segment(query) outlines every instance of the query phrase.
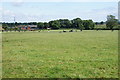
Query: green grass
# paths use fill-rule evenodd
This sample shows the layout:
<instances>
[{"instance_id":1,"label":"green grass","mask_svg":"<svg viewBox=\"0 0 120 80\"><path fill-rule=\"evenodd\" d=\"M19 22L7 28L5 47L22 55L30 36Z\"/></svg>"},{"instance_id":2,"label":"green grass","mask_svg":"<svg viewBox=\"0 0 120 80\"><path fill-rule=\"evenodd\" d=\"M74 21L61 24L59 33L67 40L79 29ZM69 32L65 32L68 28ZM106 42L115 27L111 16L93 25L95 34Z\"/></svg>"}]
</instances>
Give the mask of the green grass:
<instances>
[{"instance_id":1,"label":"green grass","mask_svg":"<svg viewBox=\"0 0 120 80\"><path fill-rule=\"evenodd\" d=\"M104 25L95 25L94 29L107 29L106 24L102 24ZM113 28L114 29L118 28L118 27L118 25ZM108 29L109 29L109 28L108 27Z\"/></svg>"},{"instance_id":2,"label":"green grass","mask_svg":"<svg viewBox=\"0 0 120 80\"><path fill-rule=\"evenodd\" d=\"M2 33L0 31L0 80L2 77Z\"/></svg>"},{"instance_id":3,"label":"green grass","mask_svg":"<svg viewBox=\"0 0 120 80\"><path fill-rule=\"evenodd\" d=\"M104 25L95 25L95 28L106 28L106 27L105 23Z\"/></svg>"},{"instance_id":4,"label":"green grass","mask_svg":"<svg viewBox=\"0 0 120 80\"><path fill-rule=\"evenodd\" d=\"M54 32L13 32L3 33L3 61L3 78L67 78L114 78L118 78L118 31L112 31L114 32L108 31L87 31L68 33L70 32L64 33L60 33L56 31Z\"/></svg>"}]
</instances>

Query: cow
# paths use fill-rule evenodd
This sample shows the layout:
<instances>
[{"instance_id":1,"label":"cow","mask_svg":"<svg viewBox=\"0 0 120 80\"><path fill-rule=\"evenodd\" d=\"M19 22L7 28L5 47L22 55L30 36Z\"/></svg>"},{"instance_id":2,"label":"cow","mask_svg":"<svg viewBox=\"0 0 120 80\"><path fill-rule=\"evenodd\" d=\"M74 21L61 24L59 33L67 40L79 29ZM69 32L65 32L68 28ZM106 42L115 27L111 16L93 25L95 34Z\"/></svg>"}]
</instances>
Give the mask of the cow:
<instances>
[{"instance_id":1,"label":"cow","mask_svg":"<svg viewBox=\"0 0 120 80\"><path fill-rule=\"evenodd\" d=\"M63 30L63 32L68 32L64 30Z\"/></svg>"},{"instance_id":2,"label":"cow","mask_svg":"<svg viewBox=\"0 0 120 80\"><path fill-rule=\"evenodd\" d=\"M73 30L68 31L71 32L73 32Z\"/></svg>"}]
</instances>

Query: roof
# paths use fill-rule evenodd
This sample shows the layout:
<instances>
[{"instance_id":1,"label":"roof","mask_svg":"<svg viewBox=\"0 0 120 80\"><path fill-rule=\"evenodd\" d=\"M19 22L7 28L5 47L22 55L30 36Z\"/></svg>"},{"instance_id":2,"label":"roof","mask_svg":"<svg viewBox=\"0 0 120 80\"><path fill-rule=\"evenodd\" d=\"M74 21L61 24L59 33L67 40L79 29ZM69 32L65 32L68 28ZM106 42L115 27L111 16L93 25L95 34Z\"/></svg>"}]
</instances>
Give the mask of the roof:
<instances>
[{"instance_id":1,"label":"roof","mask_svg":"<svg viewBox=\"0 0 120 80\"><path fill-rule=\"evenodd\" d=\"M19 25L16 27L26 27L26 25Z\"/></svg>"},{"instance_id":2,"label":"roof","mask_svg":"<svg viewBox=\"0 0 120 80\"><path fill-rule=\"evenodd\" d=\"M37 25L19 25L16 27L37 27Z\"/></svg>"},{"instance_id":3,"label":"roof","mask_svg":"<svg viewBox=\"0 0 120 80\"><path fill-rule=\"evenodd\" d=\"M0 30L4 30L1 26L0 29Z\"/></svg>"},{"instance_id":4,"label":"roof","mask_svg":"<svg viewBox=\"0 0 120 80\"><path fill-rule=\"evenodd\" d=\"M27 25L30 27L37 27L37 25Z\"/></svg>"}]
</instances>

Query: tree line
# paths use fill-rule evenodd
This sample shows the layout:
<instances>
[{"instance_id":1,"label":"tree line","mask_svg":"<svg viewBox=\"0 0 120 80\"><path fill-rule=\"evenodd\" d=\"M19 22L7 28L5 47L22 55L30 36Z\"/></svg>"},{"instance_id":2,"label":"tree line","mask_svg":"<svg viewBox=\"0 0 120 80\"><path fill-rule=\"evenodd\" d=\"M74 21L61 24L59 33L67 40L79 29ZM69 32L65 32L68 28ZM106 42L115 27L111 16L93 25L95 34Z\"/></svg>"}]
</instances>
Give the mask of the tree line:
<instances>
[{"instance_id":1,"label":"tree line","mask_svg":"<svg viewBox=\"0 0 120 80\"><path fill-rule=\"evenodd\" d=\"M115 16L111 15L108 15L107 17L107 21L105 22L101 21L100 23L96 22L94 22L91 20L83 20L79 18L76 18L72 20L66 19L53 20L48 22L36 22L22 23L16 23L18 22L12 23L4 23L6 22L2 23L2 26L5 30L13 28L16 29L18 29L17 26L22 25L27 25L25 26L30 25L37 25L37 28L40 29L45 29L50 28L54 30L61 29L78 29L82 31L83 30L93 30L95 27L95 25L101 25L106 24L107 29L111 29L112 30L116 25L117 27L119 23L120 24L116 18L115 20Z\"/></svg>"}]
</instances>

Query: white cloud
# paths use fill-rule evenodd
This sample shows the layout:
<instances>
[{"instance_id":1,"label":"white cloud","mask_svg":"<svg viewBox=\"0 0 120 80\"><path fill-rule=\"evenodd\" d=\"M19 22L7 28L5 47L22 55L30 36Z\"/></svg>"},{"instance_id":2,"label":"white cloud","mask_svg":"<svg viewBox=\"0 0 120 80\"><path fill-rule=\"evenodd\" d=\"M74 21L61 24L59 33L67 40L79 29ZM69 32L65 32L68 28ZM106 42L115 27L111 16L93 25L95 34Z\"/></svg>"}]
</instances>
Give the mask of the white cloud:
<instances>
[{"instance_id":1,"label":"white cloud","mask_svg":"<svg viewBox=\"0 0 120 80\"><path fill-rule=\"evenodd\" d=\"M120 0L118 6L119 7L118 12L118 18L120 22Z\"/></svg>"},{"instance_id":2,"label":"white cloud","mask_svg":"<svg viewBox=\"0 0 120 80\"><path fill-rule=\"evenodd\" d=\"M41 8L41 13L37 13L37 12L33 15L29 15L31 14L24 12L26 13L16 13L16 14L13 12L9 10L5 10L4 8L3 13L3 20L5 21L9 20L7 21L11 21L15 20L13 19L14 15L16 17L16 21L22 21L22 22L26 21L30 22L28 21L48 21L56 19L64 18L71 19L78 17L80 17L82 19L91 19L95 21L104 21L106 20L106 16L110 14L115 15L117 18L117 12L118 14L117 9L118 11L117 7L107 7L109 8L96 9L89 11L83 12L85 11L79 11L78 9L78 13L76 9L75 12L77 13L72 13L72 12L68 14L63 14L65 15L61 14L60 15L56 14L58 15L53 15L49 13L47 14L48 13L44 14L46 13L43 14L43 12ZM19 0L17 3L17 1L12 3L14 6L19 6L23 4L24 3L23 0ZM1 8L0 8L1 11L3 9ZM62 1L64 0L60 0Z\"/></svg>"},{"instance_id":3,"label":"white cloud","mask_svg":"<svg viewBox=\"0 0 120 80\"><path fill-rule=\"evenodd\" d=\"M14 16L14 12L11 12L13 11L3 9L2 12L3 10L3 15L5 15Z\"/></svg>"},{"instance_id":4,"label":"white cloud","mask_svg":"<svg viewBox=\"0 0 120 80\"><path fill-rule=\"evenodd\" d=\"M26 2L118 2L120 0L24 0L25 3ZM19 2L24 1L22 0L0 0L3 2L17 2L18 1Z\"/></svg>"},{"instance_id":5,"label":"white cloud","mask_svg":"<svg viewBox=\"0 0 120 80\"><path fill-rule=\"evenodd\" d=\"M27 22L38 21L36 22L41 21L43 21L41 22L47 21L59 19L66 19L64 18L69 19L70 19L70 20L74 18L80 17L82 19L92 19L94 21L106 21L106 19L107 15L111 14L116 16L117 14L117 7L107 7L109 8L95 9L94 9L90 11L82 12L84 11L79 12L79 11L74 14L73 13L67 14L62 15L64 14L58 14L60 15L56 14L52 15L53 14L38 14L30 15L32 14L22 13L16 14L13 12L9 10L5 10L4 13L4 19L3 17L4 20L13 21L14 19L13 20L13 15L15 15L17 23L18 22Z\"/></svg>"},{"instance_id":6,"label":"white cloud","mask_svg":"<svg viewBox=\"0 0 120 80\"><path fill-rule=\"evenodd\" d=\"M0 7L0 11L2 11L2 7Z\"/></svg>"},{"instance_id":7,"label":"white cloud","mask_svg":"<svg viewBox=\"0 0 120 80\"><path fill-rule=\"evenodd\" d=\"M24 4L24 1L22 0L13 0L11 3L13 6L18 7Z\"/></svg>"},{"instance_id":8,"label":"white cloud","mask_svg":"<svg viewBox=\"0 0 120 80\"><path fill-rule=\"evenodd\" d=\"M108 15L112 15L116 16L117 19L118 15L116 14L118 14L118 10L117 7L109 7L107 8L100 9L94 10L93 10L90 12L89 13L93 18L94 19L101 20L105 21L107 16ZM94 15L94 13L95 13L95 14ZM97 18L96 19L96 17L97 17Z\"/></svg>"},{"instance_id":9,"label":"white cloud","mask_svg":"<svg viewBox=\"0 0 120 80\"><path fill-rule=\"evenodd\" d=\"M94 12L101 15L110 15L110 14L115 16L118 17L117 13L118 15L118 8L116 7L109 7L107 8L106 8L94 10L93 10L92 14Z\"/></svg>"},{"instance_id":10,"label":"white cloud","mask_svg":"<svg viewBox=\"0 0 120 80\"><path fill-rule=\"evenodd\" d=\"M10 21L12 20L13 22L13 17L15 16L14 12L11 11L7 9L2 9L2 18L1 16L2 19L0 21L7 21L5 20Z\"/></svg>"},{"instance_id":11,"label":"white cloud","mask_svg":"<svg viewBox=\"0 0 120 80\"><path fill-rule=\"evenodd\" d=\"M21 0L0 0L3 2L64 2L64 0L23 0L25 1Z\"/></svg>"},{"instance_id":12,"label":"white cloud","mask_svg":"<svg viewBox=\"0 0 120 80\"><path fill-rule=\"evenodd\" d=\"M2 13L0 13L0 21L2 21ZM2 12L2 8L0 6L0 12Z\"/></svg>"},{"instance_id":13,"label":"white cloud","mask_svg":"<svg viewBox=\"0 0 120 80\"><path fill-rule=\"evenodd\" d=\"M74 11L77 12L73 14L73 13L68 14L69 17L68 18L72 19L73 18L80 17L82 19L92 19L94 21L106 21L106 19L107 15L111 15L109 14L116 16L117 19L118 17L118 8L116 7L106 7L108 8L95 9L87 11L76 11L78 10Z\"/></svg>"}]
</instances>

